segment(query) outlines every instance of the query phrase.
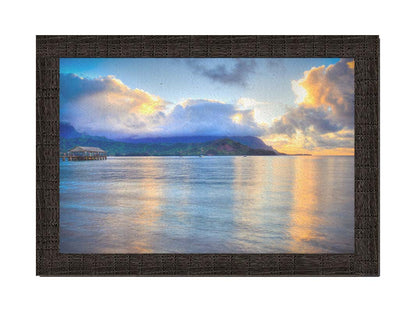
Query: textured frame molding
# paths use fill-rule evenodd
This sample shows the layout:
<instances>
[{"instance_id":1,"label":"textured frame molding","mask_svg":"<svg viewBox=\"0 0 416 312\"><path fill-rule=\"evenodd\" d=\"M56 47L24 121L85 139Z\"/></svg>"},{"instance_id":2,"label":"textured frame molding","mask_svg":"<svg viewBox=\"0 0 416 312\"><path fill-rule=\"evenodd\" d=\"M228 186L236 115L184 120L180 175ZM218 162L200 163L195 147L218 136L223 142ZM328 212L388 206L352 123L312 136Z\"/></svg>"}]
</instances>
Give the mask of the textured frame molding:
<instances>
[{"instance_id":1,"label":"textured frame molding","mask_svg":"<svg viewBox=\"0 0 416 312\"><path fill-rule=\"evenodd\" d=\"M379 270L379 36L374 36L37 36L36 41L36 234L36 273L41 276L126 276L131 275L146 276L280 276L379 276ZM355 252L351 254L63 254L59 253L59 61L61 57L269 57L346 57L355 59Z\"/></svg>"}]
</instances>

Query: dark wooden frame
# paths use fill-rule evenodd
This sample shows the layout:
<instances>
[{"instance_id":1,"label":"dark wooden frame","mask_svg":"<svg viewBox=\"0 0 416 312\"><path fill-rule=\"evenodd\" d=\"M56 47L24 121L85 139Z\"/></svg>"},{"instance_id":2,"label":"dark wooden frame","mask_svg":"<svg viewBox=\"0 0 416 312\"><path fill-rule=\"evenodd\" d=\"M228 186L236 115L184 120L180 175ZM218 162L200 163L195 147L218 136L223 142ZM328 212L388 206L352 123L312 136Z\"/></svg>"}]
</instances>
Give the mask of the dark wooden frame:
<instances>
[{"instance_id":1,"label":"dark wooden frame","mask_svg":"<svg viewBox=\"0 0 416 312\"><path fill-rule=\"evenodd\" d=\"M42 276L142 275L193 276L276 276L280 275L333 276L379 276L379 40L378 36L37 36L36 41L36 173L37 184L36 199L36 273ZM355 59L355 252L351 254L63 254L59 253L59 57L346 57Z\"/></svg>"}]
</instances>

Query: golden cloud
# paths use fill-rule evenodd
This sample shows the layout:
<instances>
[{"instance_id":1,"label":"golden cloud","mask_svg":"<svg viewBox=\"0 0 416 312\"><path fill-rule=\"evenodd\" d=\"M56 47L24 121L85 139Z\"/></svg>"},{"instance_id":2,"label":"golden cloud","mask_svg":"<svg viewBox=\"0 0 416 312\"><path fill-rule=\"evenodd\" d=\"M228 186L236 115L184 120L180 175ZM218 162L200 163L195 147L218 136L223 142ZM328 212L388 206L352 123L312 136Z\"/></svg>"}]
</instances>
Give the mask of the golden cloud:
<instances>
[{"instance_id":1,"label":"golden cloud","mask_svg":"<svg viewBox=\"0 0 416 312\"><path fill-rule=\"evenodd\" d=\"M297 107L293 108L274 122L270 132L274 136L265 138L277 149L291 151L295 150L302 151L312 151L327 154L329 150L337 150L349 154L353 154L354 104L354 59L342 59L334 65L314 67L305 72L301 79L292 81L292 89L295 95ZM282 140L282 137L290 138L290 140Z\"/></svg>"},{"instance_id":2,"label":"golden cloud","mask_svg":"<svg viewBox=\"0 0 416 312\"><path fill-rule=\"evenodd\" d=\"M292 81L292 89L296 97L296 103L301 106L313 108L320 107L330 108L333 110L339 110L340 107L347 108L350 104L351 95L353 95L354 89L353 81L354 61L341 61L333 65L326 67L323 65L319 67L314 67L308 71L305 71L303 78Z\"/></svg>"},{"instance_id":3,"label":"golden cloud","mask_svg":"<svg viewBox=\"0 0 416 312\"><path fill-rule=\"evenodd\" d=\"M84 78L74 75L62 75L61 80L62 92L61 103L63 104L62 115L62 119L70 121L76 129L94 134L99 135L106 135L112 137L116 137L124 135L134 135L143 132L152 132L163 121L167 104L162 98L140 89L134 89L130 88L121 81L113 76L109 76L92 79Z\"/></svg>"}]
</instances>

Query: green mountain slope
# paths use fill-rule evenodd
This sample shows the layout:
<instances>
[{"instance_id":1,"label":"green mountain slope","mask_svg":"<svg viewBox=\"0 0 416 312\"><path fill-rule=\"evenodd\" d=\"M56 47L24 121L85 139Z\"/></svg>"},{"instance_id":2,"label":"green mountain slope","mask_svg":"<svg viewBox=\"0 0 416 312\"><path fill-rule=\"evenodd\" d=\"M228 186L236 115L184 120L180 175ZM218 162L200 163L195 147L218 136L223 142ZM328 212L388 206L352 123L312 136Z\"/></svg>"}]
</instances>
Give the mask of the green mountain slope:
<instances>
[{"instance_id":1,"label":"green mountain slope","mask_svg":"<svg viewBox=\"0 0 416 312\"><path fill-rule=\"evenodd\" d=\"M98 147L106 151L109 156L186 156L209 155L276 155L275 151L260 149L254 149L242 144L227 138L208 142L198 143L127 143L114 141L103 137L96 137L85 135L75 138L60 138L60 152L64 153L76 146L91 146Z\"/></svg>"}]
</instances>

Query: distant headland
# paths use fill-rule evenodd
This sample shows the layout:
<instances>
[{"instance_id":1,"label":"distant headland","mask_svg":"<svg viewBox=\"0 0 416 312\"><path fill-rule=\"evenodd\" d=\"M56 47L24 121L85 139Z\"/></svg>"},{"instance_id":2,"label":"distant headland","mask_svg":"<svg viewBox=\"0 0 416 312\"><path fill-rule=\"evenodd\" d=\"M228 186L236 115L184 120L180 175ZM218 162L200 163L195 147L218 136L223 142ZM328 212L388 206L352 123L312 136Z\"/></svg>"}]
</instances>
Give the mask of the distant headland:
<instances>
[{"instance_id":1,"label":"distant headland","mask_svg":"<svg viewBox=\"0 0 416 312\"><path fill-rule=\"evenodd\" d=\"M228 137L220 136L201 136L142 138L136 139L132 138L128 138L121 140L112 140L105 137L95 136L77 132L70 124L64 123L60 123L60 152L65 153L76 146L94 146L106 151L108 156L209 156L224 156L245 155L249 156L253 155L284 156L310 156L310 154L287 154L279 152L270 146L266 145L261 139L253 136L232 136Z\"/></svg>"}]
</instances>

